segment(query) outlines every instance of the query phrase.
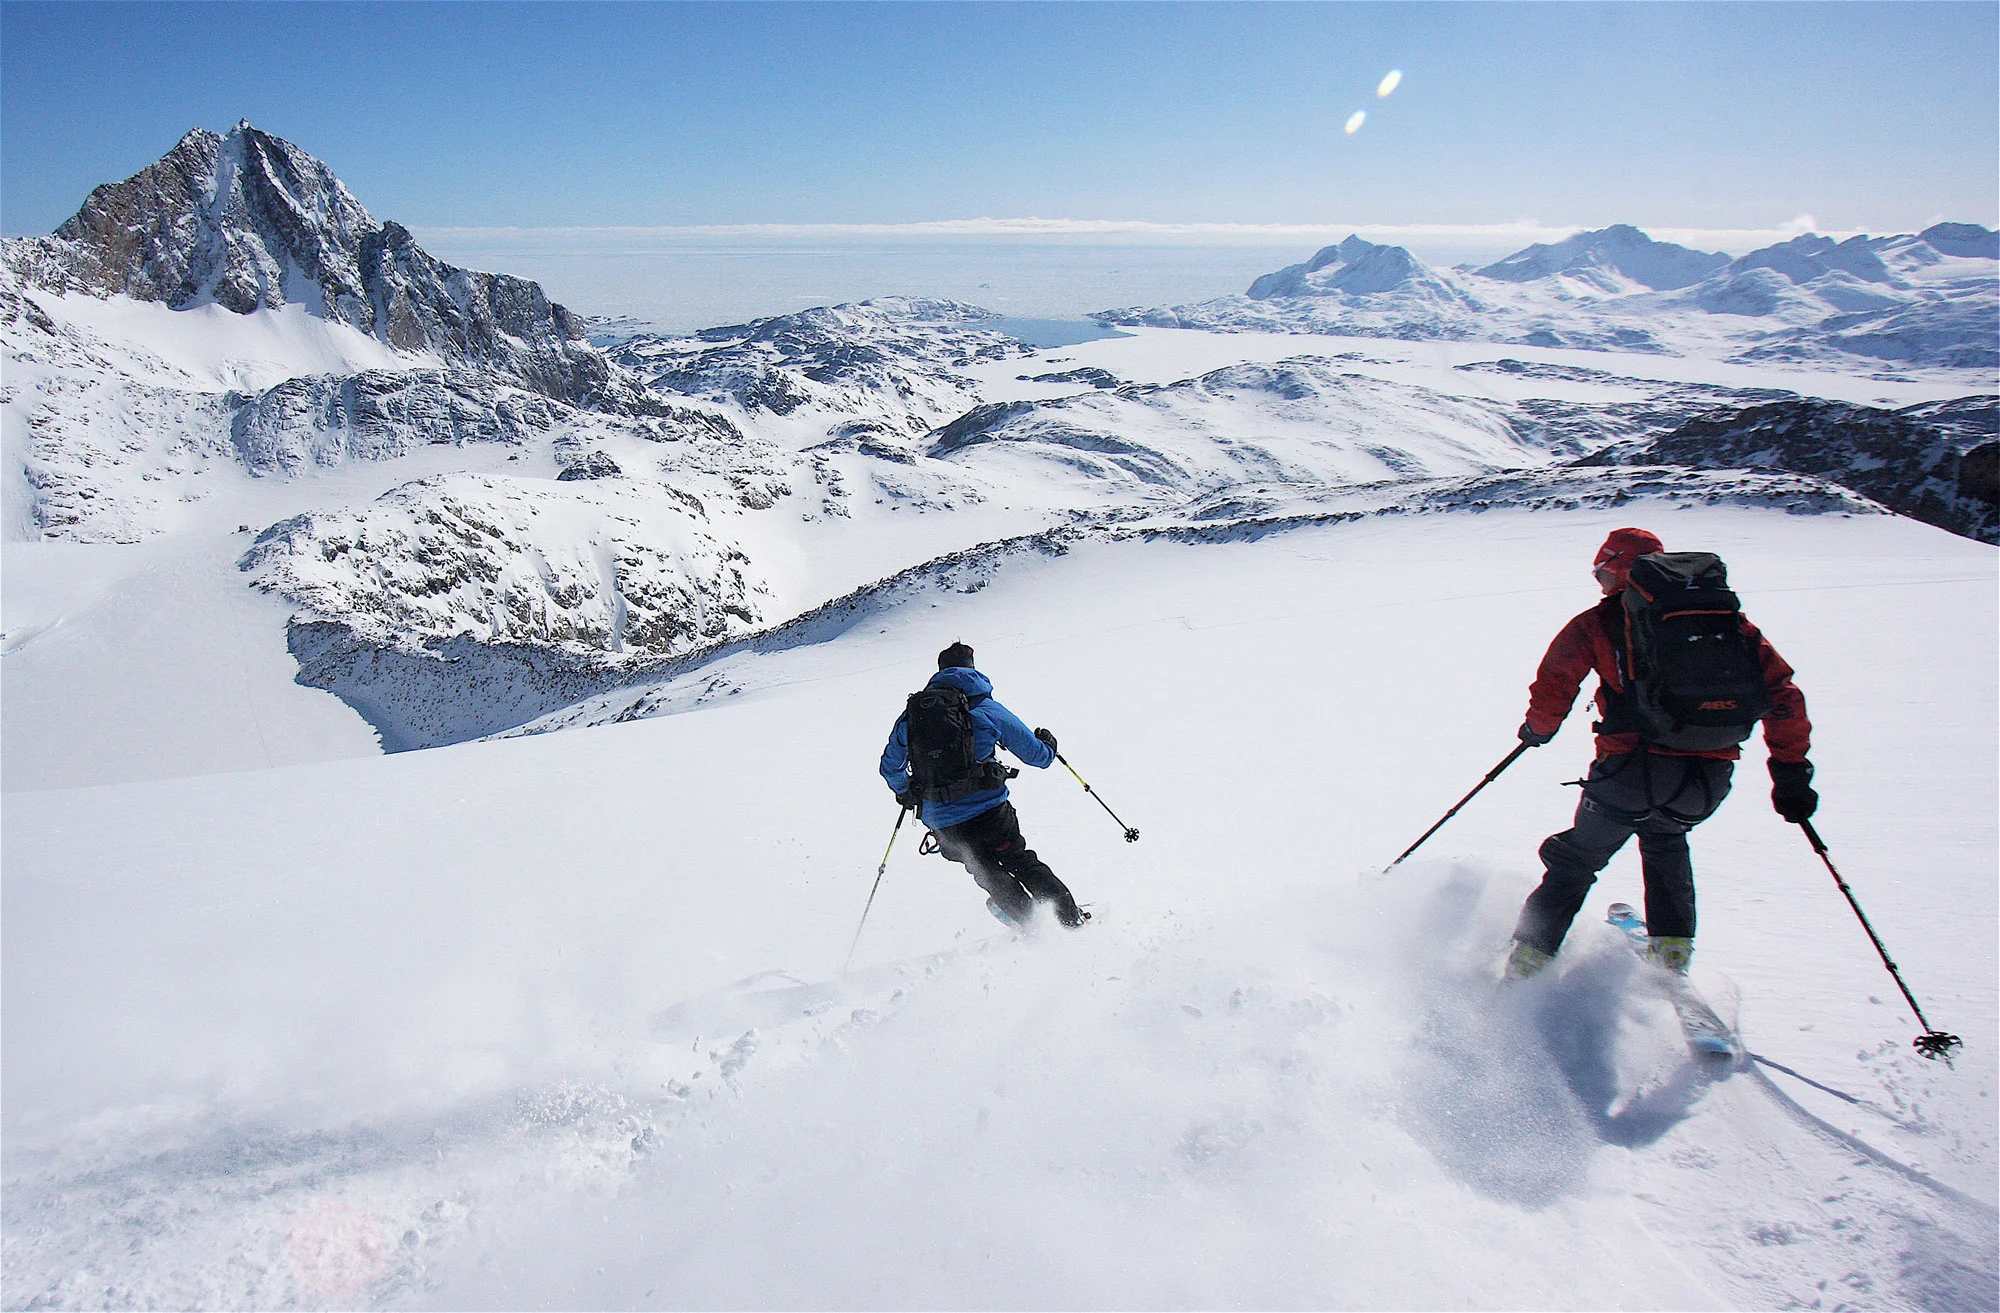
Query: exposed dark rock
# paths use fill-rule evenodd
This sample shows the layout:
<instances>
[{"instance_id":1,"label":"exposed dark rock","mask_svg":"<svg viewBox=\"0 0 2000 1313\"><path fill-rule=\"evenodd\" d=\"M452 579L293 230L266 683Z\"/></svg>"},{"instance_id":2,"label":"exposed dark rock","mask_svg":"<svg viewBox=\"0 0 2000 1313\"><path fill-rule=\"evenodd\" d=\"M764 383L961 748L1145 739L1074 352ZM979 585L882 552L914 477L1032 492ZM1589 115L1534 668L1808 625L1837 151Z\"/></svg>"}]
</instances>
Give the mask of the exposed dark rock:
<instances>
[{"instance_id":1,"label":"exposed dark rock","mask_svg":"<svg viewBox=\"0 0 2000 1313\"><path fill-rule=\"evenodd\" d=\"M1958 488L1961 497L1992 505L2000 502L2000 442L1987 442L1964 453L1961 459Z\"/></svg>"},{"instance_id":2,"label":"exposed dark rock","mask_svg":"<svg viewBox=\"0 0 2000 1313\"><path fill-rule=\"evenodd\" d=\"M622 476L623 470L610 455L600 450L592 450L563 468L557 477L559 481L591 480Z\"/></svg>"},{"instance_id":3,"label":"exposed dark rock","mask_svg":"<svg viewBox=\"0 0 2000 1313\"><path fill-rule=\"evenodd\" d=\"M740 428L727 416L689 407L663 404L648 417L638 422L636 429L641 435L658 442L678 442L719 443L735 446L747 445L749 440Z\"/></svg>"},{"instance_id":4,"label":"exposed dark rock","mask_svg":"<svg viewBox=\"0 0 2000 1313\"><path fill-rule=\"evenodd\" d=\"M1940 430L1965 449L2000 437L2000 395L1982 395L1919 404L1903 408L1897 414Z\"/></svg>"},{"instance_id":5,"label":"exposed dark rock","mask_svg":"<svg viewBox=\"0 0 2000 1313\"><path fill-rule=\"evenodd\" d=\"M1899 412L1816 399L1795 399L1697 417L1656 439L1588 457L1577 464L1676 465L1699 469L1781 470L1814 475L1852 489L1904 515L1983 542L2000 542L2000 501L1994 497L1993 443L1967 450L1946 430ZM1977 413L1992 398L1968 398L1950 404L1952 415Z\"/></svg>"},{"instance_id":6,"label":"exposed dark rock","mask_svg":"<svg viewBox=\"0 0 2000 1313\"><path fill-rule=\"evenodd\" d=\"M1109 371L1097 367L1085 366L1065 371L1047 373L1031 376L1019 376L1027 381L1061 384L1083 384L1100 389L1111 389L1121 386L1121 381Z\"/></svg>"},{"instance_id":7,"label":"exposed dark rock","mask_svg":"<svg viewBox=\"0 0 2000 1313\"><path fill-rule=\"evenodd\" d=\"M1032 414L1038 406L1030 400L981 404L930 434L928 453L933 456L945 456L979 442L1011 419Z\"/></svg>"}]
</instances>

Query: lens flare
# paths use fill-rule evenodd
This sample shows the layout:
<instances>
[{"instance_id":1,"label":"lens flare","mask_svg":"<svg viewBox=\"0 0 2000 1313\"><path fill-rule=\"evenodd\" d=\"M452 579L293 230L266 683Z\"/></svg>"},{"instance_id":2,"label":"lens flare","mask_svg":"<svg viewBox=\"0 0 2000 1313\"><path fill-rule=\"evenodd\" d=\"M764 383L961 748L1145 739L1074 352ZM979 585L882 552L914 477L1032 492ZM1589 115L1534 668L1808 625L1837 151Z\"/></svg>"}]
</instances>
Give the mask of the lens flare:
<instances>
[{"instance_id":1,"label":"lens flare","mask_svg":"<svg viewBox=\"0 0 2000 1313\"><path fill-rule=\"evenodd\" d=\"M1398 88L1404 73L1399 69L1394 69L1385 75L1378 86L1377 93L1378 98L1385 98Z\"/></svg>"},{"instance_id":2,"label":"lens flare","mask_svg":"<svg viewBox=\"0 0 2000 1313\"><path fill-rule=\"evenodd\" d=\"M1344 131L1348 135L1353 135L1361 128L1367 116L1365 111L1356 111L1346 122Z\"/></svg>"}]
</instances>

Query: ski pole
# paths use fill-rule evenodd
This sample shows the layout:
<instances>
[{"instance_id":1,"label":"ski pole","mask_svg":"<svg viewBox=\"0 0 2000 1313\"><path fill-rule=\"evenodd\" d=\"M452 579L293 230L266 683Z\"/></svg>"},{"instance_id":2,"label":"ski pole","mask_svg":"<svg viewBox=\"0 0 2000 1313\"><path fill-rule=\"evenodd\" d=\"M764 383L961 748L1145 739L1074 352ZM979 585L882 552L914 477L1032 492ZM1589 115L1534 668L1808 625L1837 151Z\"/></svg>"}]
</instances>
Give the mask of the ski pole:
<instances>
[{"instance_id":1,"label":"ski pole","mask_svg":"<svg viewBox=\"0 0 2000 1313\"><path fill-rule=\"evenodd\" d=\"M1139 838L1139 831L1135 828L1126 825L1061 754L1056 752L1056 759L1064 765L1089 795L1094 798L1123 830L1125 839L1128 843L1137 842Z\"/></svg>"},{"instance_id":2,"label":"ski pole","mask_svg":"<svg viewBox=\"0 0 2000 1313\"><path fill-rule=\"evenodd\" d=\"M1924 1034L1913 1040L1913 1045L1923 1056L1944 1059L1949 1066L1952 1049L1963 1044L1959 1037L1934 1029L1928 1022L1916 1000L1849 887L1831 860L1827 847L1808 819L1797 822L1855 913L1878 953L1924 1030Z\"/></svg>"},{"instance_id":3,"label":"ski pole","mask_svg":"<svg viewBox=\"0 0 2000 1313\"><path fill-rule=\"evenodd\" d=\"M868 915L894 845L902 824L910 809L902 806L899 810L898 816L865 906L863 914L842 969L843 975L848 970Z\"/></svg>"},{"instance_id":4,"label":"ski pole","mask_svg":"<svg viewBox=\"0 0 2000 1313\"><path fill-rule=\"evenodd\" d=\"M1409 847L1382 871L1385 875L1409 856L1445 824L1480 791L1489 784L1532 745L1522 742L1483 777L1481 781Z\"/></svg>"}]
</instances>

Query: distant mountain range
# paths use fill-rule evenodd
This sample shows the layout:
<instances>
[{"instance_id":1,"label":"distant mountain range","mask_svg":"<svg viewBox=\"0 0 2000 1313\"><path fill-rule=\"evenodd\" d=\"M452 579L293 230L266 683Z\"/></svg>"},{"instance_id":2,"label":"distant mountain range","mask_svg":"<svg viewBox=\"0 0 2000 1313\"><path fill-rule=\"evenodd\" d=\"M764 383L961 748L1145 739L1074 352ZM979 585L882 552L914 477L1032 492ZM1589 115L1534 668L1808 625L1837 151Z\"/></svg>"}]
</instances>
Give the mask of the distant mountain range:
<instances>
[{"instance_id":1,"label":"distant mountain range","mask_svg":"<svg viewBox=\"0 0 2000 1313\"><path fill-rule=\"evenodd\" d=\"M1619 225L1528 248L1483 268L1435 269L1402 247L1373 244L1354 235L1298 264L1258 277L1244 294L1173 307L1106 310L1094 316L1103 324L1477 341L1714 356L1741 362L1782 361L1853 369L1940 368L1992 371L2000 365L2000 235L1977 224L1940 223L1917 234L1846 239L1806 235L1735 258L1653 240L1635 227Z\"/></svg>"}]
</instances>

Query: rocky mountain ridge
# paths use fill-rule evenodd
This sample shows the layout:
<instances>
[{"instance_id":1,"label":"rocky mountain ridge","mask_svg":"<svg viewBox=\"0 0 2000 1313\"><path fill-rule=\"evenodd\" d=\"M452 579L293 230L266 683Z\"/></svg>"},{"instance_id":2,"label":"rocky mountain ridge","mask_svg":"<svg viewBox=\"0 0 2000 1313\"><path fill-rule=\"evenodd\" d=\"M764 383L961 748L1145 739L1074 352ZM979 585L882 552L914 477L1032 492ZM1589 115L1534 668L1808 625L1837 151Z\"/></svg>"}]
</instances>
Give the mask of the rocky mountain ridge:
<instances>
[{"instance_id":1,"label":"rocky mountain ridge","mask_svg":"<svg viewBox=\"0 0 2000 1313\"><path fill-rule=\"evenodd\" d=\"M1691 418L1668 432L1603 448L1576 463L1591 466L1669 465L1692 469L1778 470L1811 475L1851 489L1899 513L1987 543L2000 543L2000 416L1990 395L1892 410L1812 398L1791 398L1746 408L1721 410Z\"/></svg>"},{"instance_id":2,"label":"rocky mountain ridge","mask_svg":"<svg viewBox=\"0 0 2000 1313\"><path fill-rule=\"evenodd\" d=\"M226 135L195 128L160 160L121 182L100 185L52 236L0 242L0 260L13 267L22 293L120 295L181 309L212 303L240 315L298 303L318 317L353 328L395 349L511 377L519 386L571 404L615 411L643 404L643 394L614 375L603 355L588 343L582 321L528 280L461 269L429 256L400 224L377 221L324 163L292 144L241 122Z\"/></svg>"}]
</instances>

